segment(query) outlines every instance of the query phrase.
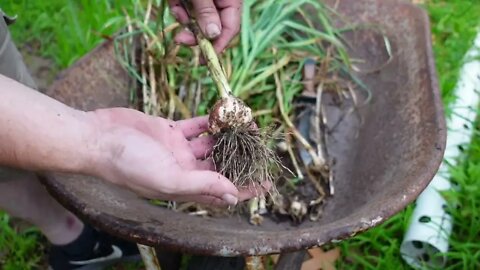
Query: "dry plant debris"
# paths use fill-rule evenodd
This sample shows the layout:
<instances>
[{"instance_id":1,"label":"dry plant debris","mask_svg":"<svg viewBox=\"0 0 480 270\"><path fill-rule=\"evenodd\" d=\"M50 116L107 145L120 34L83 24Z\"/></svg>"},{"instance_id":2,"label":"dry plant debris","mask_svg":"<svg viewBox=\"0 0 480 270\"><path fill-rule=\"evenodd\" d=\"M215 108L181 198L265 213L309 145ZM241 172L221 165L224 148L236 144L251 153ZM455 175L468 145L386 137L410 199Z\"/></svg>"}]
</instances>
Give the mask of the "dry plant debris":
<instances>
[{"instance_id":1,"label":"dry plant debris","mask_svg":"<svg viewBox=\"0 0 480 270\"><path fill-rule=\"evenodd\" d=\"M332 159L328 153L328 139L327 124L331 129L342 123L327 123L323 99L325 95L334 96L341 103L348 100L352 105L344 114L353 113L361 101L369 102L369 90L352 74L353 66L341 38L342 32L351 31L354 27L338 30L333 26L331 17L339 15L321 2L310 0L245 0L242 16L242 31L217 62L221 80L212 68L200 64L200 56L206 52L200 47L189 48L175 44L172 37L185 27L177 23L170 15L165 0L154 5L150 0L145 6L139 3L134 14L125 14L126 29L115 37L115 47L117 58L130 74L133 82L131 100L132 106L148 114L160 116L175 120L211 113L218 109L236 105L224 104L238 101L251 110L244 114L248 119L226 129L220 125L211 124L211 131L218 139L213 156L218 171L224 174L238 186L247 186L271 179L277 187L265 197L259 196L235 209L219 209L193 203L153 202L159 205L198 216L220 216L245 213L252 224L261 225L265 215L277 221L288 220L296 224L309 220L315 221L321 218L323 208L329 196L334 195L335 176L331 173ZM299 131L297 122L306 107L313 112L311 118L313 129L307 134ZM313 87L314 103L299 105L296 101L308 84ZM303 72L307 58L317 62L307 83ZM253 119L259 129L252 129L250 123ZM306 162L302 155L306 153L311 161ZM217 112L215 116L226 116L226 112Z\"/></svg>"}]
</instances>

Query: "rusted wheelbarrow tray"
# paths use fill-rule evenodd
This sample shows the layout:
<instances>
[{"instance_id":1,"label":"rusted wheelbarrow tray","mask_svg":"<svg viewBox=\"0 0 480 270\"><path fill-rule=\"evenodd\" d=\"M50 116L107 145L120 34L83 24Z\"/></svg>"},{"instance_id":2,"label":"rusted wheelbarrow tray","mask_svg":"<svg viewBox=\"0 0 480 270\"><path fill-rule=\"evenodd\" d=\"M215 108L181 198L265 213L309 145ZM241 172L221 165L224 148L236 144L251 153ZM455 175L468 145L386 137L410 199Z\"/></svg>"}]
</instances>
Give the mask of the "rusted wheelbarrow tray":
<instances>
[{"instance_id":1,"label":"rusted wheelbarrow tray","mask_svg":"<svg viewBox=\"0 0 480 270\"><path fill-rule=\"evenodd\" d=\"M147 245L158 246L189 253L226 256L270 254L303 249L350 237L379 224L401 210L416 198L432 179L442 160L446 135L444 116L440 98L431 45L428 17L424 11L406 2L382 0L341 0L334 1L339 12L359 22L379 25L390 42L394 57L390 63L381 69L359 76L372 91L373 100L360 111L364 123L351 116L333 136L334 140L327 148L337 160L334 166L336 192L326 206L323 218L317 222L306 222L294 228L288 224L265 221L262 226L256 227L239 217L225 218L202 218L176 212L152 205L128 191L93 178L79 175L51 174L43 180L51 193L70 210L101 228L123 238ZM64 72L52 86L47 94L74 107L86 110L116 106L128 106L128 97L131 88L127 74L115 60L112 42L105 42ZM352 56L368 60L362 68L367 69L376 67L388 60L383 36L371 31L359 30L345 36L352 47Z\"/></svg>"}]
</instances>

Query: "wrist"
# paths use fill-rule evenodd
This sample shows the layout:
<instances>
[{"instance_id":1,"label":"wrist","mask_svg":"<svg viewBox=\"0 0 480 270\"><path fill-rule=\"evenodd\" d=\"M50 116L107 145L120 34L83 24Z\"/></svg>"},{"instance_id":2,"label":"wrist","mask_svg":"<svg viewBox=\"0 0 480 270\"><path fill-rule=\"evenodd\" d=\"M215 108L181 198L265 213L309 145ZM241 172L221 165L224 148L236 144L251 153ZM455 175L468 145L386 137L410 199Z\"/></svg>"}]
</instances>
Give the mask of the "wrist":
<instances>
[{"instance_id":1,"label":"wrist","mask_svg":"<svg viewBox=\"0 0 480 270\"><path fill-rule=\"evenodd\" d=\"M83 117L87 127L85 130L85 145L83 153L77 171L80 173L103 178L111 163L110 146L109 140L105 138L108 129L94 111L85 112Z\"/></svg>"},{"instance_id":2,"label":"wrist","mask_svg":"<svg viewBox=\"0 0 480 270\"><path fill-rule=\"evenodd\" d=\"M92 114L72 108L58 101L31 89L11 79L0 75L0 83L2 95L0 99L0 152L0 164L7 166L31 171L44 172L57 172L91 174L97 171L97 163L106 159L98 140L98 127Z\"/></svg>"}]
</instances>

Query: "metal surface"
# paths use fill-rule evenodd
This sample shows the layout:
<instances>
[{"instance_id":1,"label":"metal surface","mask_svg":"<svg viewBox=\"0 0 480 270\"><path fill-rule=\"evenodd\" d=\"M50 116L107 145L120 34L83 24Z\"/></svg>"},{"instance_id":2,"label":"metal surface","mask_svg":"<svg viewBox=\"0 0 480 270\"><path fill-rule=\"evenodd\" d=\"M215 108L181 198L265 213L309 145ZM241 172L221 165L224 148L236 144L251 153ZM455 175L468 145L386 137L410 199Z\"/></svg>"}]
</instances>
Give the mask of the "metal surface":
<instances>
[{"instance_id":1,"label":"metal surface","mask_svg":"<svg viewBox=\"0 0 480 270\"><path fill-rule=\"evenodd\" d=\"M331 241L347 238L381 223L413 201L432 179L438 168L443 156L446 132L431 46L428 18L425 12L410 4L398 1L378 0L337 0L338 10L348 18L361 22L375 24L382 29L390 41L394 55L393 61L380 70L360 76L372 90L373 98L369 105L361 109L362 125L353 113L330 136L328 151L337 160L334 166L336 195L327 202L323 218L317 222L306 222L294 228L288 223L275 223L267 219L262 226L251 226L246 218L237 217L218 219L196 217L175 212L152 205L128 191L93 178L79 175L51 174L43 180L52 194L70 210L105 230L120 237L151 246L160 246L173 250L191 253L226 256L267 254L294 251L324 244ZM126 106L129 89L126 75L116 63L112 53L112 44L105 43L64 73L49 90L48 94L68 104L84 110L112 106ZM347 35L353 56L367 60L360 68L375 69L388 59L383 36L367 30L360 30ZM337 109L329 106L327 112L329 123L334 123L338 113Z\"/></svg>"}]
</instances>

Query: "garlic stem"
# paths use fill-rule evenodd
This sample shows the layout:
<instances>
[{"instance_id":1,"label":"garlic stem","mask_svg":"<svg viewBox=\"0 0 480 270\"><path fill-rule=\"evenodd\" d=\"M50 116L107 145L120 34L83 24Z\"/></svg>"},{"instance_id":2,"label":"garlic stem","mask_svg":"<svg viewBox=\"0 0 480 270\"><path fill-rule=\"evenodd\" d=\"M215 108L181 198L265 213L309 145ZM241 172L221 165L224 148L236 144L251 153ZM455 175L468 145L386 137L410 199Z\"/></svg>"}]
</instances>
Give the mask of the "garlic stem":
<instances>
[{"instance_id":1,"label":"garlic stem","mask_svg":"<svg viewBox=\"0 0 480 270\"><path fill-rule=\"evenodd\" d=\"M217 86L217 90L221 98L227 98L231 96L232 91L229 84L227 79L226 74L212 45L210 41L203 37L200 38L197 34L197 41L207 63L207 66L210 72L213 79Z\"/></svg>"},{"instance_id":2,"label":"garlic stem","mask_svg":"<svg viewBox=\"0 0 480 270\"><path fill-rule=\"evenodd\" d=\"M232 96L232 91L227 79L226 73L221 64L217 54L211 42L203 35L195 21L191 18L189 24L188 22L188 27L195 37L207 64L207 67L211 74L212 78L216 84L218 93L221 98L227 98Z\"/></svg>"}]
</instances>

